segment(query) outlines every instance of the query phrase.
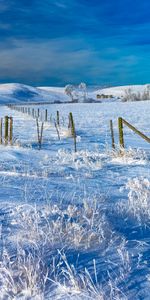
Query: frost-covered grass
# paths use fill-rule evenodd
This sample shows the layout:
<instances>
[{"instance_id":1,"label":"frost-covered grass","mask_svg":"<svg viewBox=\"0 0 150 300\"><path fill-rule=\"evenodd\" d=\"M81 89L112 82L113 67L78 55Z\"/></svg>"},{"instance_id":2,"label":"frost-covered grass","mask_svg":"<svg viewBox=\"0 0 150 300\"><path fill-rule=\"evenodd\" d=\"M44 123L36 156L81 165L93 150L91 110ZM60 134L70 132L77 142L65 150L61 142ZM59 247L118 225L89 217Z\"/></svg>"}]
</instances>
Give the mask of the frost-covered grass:
<instances>
[{"instance_id":1,"label":"frost-covered grass","mask_svg":"<svg viewBox=\"0 0 150 300\"><path fill-rule=\"evenodd\" d=\"M145 226L149 226L150 220L150 182L148 178L138 177L140 178L135 177L137 178L129 179L128 181L124 188L128 191L128 201L122 205L122 203L119 203L119 205L125 214L127 213L129 217L136 220L138 225L143 227Z\"/></svg>"},{"instance_id":2,"label":"frost-covered grass","mask_svg":"<svg viewBox=\"0 0 150 300\"><path fill-rule=\"evenodd\" d=\"M97 206L96 201L92 206L85 201L81 206L69 205L63 208L63 204L59 203L59 207L55 204L49 204L49 206L37 207L33 207L29 205L22 205L7 207L7 213L2 224L1 231L1 237L2 241L1 250L0 277L1 295L1 299L39 299L94 299L104 299L109 296L112 299L126 299L125 295L119 287L119 283L122 282L130 271L130 261L128 252L126 249L125 241L119 237L115 236L106 220L106 216L102 215L101 208ZM105 256L116 244L116 248L110 256L108 265L112 263L113 267L113 255L117 262L120 269L119 277L114 276L111 269L109 270L106 283L100 284L98 280L99 273L97 265L97 259L88 257L91 262L90 272L88 266L84 267L80 261L80 255L85 252L93 254L93 250L101 250ZM76 262L69 262L71 252L76 258ZM7 224L7 229L5 229L5 221Z\"/></svg>"}]
</instances>

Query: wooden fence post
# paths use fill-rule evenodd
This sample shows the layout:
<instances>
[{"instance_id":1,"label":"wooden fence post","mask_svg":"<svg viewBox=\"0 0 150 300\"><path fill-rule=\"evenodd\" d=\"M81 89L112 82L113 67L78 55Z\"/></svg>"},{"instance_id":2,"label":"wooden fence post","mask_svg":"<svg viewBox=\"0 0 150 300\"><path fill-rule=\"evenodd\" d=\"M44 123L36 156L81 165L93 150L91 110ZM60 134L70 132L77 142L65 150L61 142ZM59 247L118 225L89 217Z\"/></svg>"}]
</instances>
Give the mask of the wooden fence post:
<instances>
[{"instance_id":1,"label":"wooden fence post","mask_svg":"<svg viewBox=\"0 0 150 300\"><path fill-rule=\"evenodd\" d=\"M48 118L48 112L46 108L45 113L45 122L47 122Z\"/></svg>"},{"instance_id":2,"label":"wooden fence post","mask_svg":"<svg viewBox=\"0 0 150 300\"><path fill-rule=\"evenodd\" d=\"M32 108L32 116L34 119L34 108Z\"/></svg>"},{"instance_id":3,"label":"wooden fence post","mask_svg":"<svg viewBox=\"0 0 150 300\"><path fill-rule=\"evenodd\" d=\"M59 111L57 111L57 125L60 126L60 120L59 115Z\"/></svg>"},{"instance_id":4,"label":"wooden fence post","mask_svg":"<svg viewBox=\"0 0 150 300\"><path fill-rule=\"evenodd\" d=\"M124 143L123 128L123 121L121 117L119 117L118 120L118 124L119 134L119 138L120 148L124 148Z\"/></svg>"},{"instance_id":5,"label":"wooden fence post","mask_svg":"<svg viewBox=\"0 0 150 300\"><path fill-rule=\"evenodd\" d=\"M3 128L2 129L3 125L3 119L1 117L0 122L0 144L4 143L3 142L2 138Z\"/></svg>"},{"instance_id":6,"label":"wooden fence post","mask_svg":"<svg viewBox=\"0 0 150 300\"><path fill-rule=\"evenodd\" d=\"M77 152L76 139L76 135L75 126L72 113L70 111L69 117L71 128L71 133L74 140L74 146L75 152Z\"/></svg>"},{"instance_id":7,"label":"wooden fence post","mask_svg":"<svg viewBox=\"0 0 150 300\"><path fill-rule=\"evenodd\" d=\"M8 116L5 116L5 145L9 144L8 143Z\"/></svg>"},{"instance_id":8,"label":"wooden fence post","mask_svg":"<svg viewBox=\"0 0 150 300\"><path fill-rule=\"evenodd\" d=\"M14 118L10 117L10 126L9 139L11 146L13 142L13 119Z\"/></svg>"},{"instance_id":9,"label":"wooden fence post","mask_svg":"<svg viewBox=\"0 0 150 300\"><path fill-rule=\"evenodd\" d=\"M115 141L114 136L113 123L111 119L110 121L110 126L111 136L112 144L112 148L115 149Z\"/></svg>"}]
</instances>

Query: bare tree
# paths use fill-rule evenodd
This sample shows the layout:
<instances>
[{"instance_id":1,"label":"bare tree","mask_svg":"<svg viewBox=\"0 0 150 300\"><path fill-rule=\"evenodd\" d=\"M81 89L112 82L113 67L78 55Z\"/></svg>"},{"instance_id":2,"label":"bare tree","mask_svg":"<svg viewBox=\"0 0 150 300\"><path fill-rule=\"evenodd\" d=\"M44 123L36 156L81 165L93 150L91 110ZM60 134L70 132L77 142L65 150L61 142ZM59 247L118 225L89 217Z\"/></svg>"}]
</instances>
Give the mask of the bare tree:
<instances>
[{"instance_id":1,"label":"bare tree","mask_svg":"<svg viewBox=\"0 0 150 300\"><path fill-rule=\"evenodd\" d=\"M87 88L86 83L82 82L79 84L79 88L82 92L83 94L83 98L85 102L87 98Z\"/></svg>"},{"instance_id":2,"label":"bare tree","mask_svg":"<svg viewBox=\"0 0 150 300\"><path fill-rule=\"evenodd\" d=\"M72 102L74 100L73 93L74 89L73 85L69 84L65 86L65 91L66 95L67 95L71 98Z\"/></svg>"}]
</instances>

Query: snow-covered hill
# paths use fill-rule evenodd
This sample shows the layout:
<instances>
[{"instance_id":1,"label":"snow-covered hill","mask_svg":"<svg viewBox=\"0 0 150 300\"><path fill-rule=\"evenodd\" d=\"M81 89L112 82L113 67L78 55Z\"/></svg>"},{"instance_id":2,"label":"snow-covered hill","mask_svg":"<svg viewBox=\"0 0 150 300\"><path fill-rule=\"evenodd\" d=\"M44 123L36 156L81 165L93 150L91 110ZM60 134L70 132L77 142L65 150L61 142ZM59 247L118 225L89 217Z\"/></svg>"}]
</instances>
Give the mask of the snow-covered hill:
<instances>
[{"instance_id":1,"label":"snow-covered hill","mask_svg":"<svg viewBox=\"0 0 150 300\"><path fill-rule=\"evenodd\" d=\"M0 84L0 104L17 103L23 102L28 102L32 103L37 102L43 103L47 102L52 103L60 103L71 102L72 98L65 93L65 87L49 87L51 86L44 87L34 87L27 85L16 83L11 83L7 84ZM83 92L76 89L74 89L73 94L74 102L84 102L85 100L83 96ZM86 102L92 102L96 100L96 94L92 92L89 92L87 96Z\"/></svg>"},{"instance_id":2,"label":"snow-covered hill","mask_svg":"<svg viewBox=\"0 0 150 300\"><path fill-rule=\"evenodd\" d=\"M58 89L54 91L54 88L42 88L38 88L22 84L16 83L10 83L8 84L0 84L0 104L14 103L23 102L48 102L52 103L65 102L69 102L70 98L62 92L58 92Z\"/></svg>"},{"instance_id":3,"label":"snow-covered hill","mask_svg":"<svg viewBox=\"0 0 150 300\"><path fill-rule=\"evenodd\" d=\"M55 87L51 86L53 87L49 86L41 86L43 87L39 87L37 88L43 91L52 92L64 94L65 92L65 87Z\"/></svg>"},{"instance_id":4,"label":"snow-covered hill","mask_svg":"<svg viewBox=\"0 0 150 300\"><path fill-rule=\"evenodd\" d=\"M139 98L143 96L145 93L145 98L146 98L146 93L150 94L149 93L150 89L150 85L148 84L144 84L146 85L136 85L120 86L107 88L96 90L94 93L97 95L101 95L112 96L116 98L124 98L122 99L130 98L130 95L134 95L136 97L134 98ZM146 100L146 99L136 99L138 100ZM135 99L131 99L132 100L137 100ZM127 99L127 100L131 100L129 99Z\"/></svg>"},{"instance_id":5,"label":"snow-covered hill","mask_svg":"<svg viewBox=\"0 0 150 300\"><path fill-rule=\"evenodd\" d=\"M49 87L51 86L43 87L34 87L27 85L16 83L10 83L8 84L0 84L0 104L17 103L23 103L28 102L32 103L36 102L45 103L45 102L50 103L63 103L72 101L71 97L70 97L65 94L65 87ZM89 102L100 101L105 102L105 101L109 102L121 100L125 101L144 100L150 99L150 84L144 85L137 85L121 86L108 88L100 89L93 91L87 88L86 100L83 96L83 92L77 89L73 91L74 102Z\"/></svg>"}]
</instances>

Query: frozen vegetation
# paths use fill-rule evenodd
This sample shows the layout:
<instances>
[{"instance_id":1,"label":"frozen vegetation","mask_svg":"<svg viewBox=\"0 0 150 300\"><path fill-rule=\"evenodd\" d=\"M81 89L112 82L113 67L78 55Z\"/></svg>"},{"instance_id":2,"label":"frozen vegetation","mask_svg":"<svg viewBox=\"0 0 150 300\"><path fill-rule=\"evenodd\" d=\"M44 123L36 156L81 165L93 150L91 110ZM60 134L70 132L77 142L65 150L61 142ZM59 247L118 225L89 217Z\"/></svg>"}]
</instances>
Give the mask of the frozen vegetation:
<instances>
[{"instance_id":1,"label":"frozen vegetation","mask_svg":"<svg viewBox=\"0 0 150 300\"><path fill-rule=\"evenodd\" d=\"M0 157L0 260L0 300L93 300L120 300L131 299L138 300L149 300L150 278L149 260L150 256L150 180L149 161L150 157L149 144L136 135L129 129L125 128L125 151L120 155L118 143L118 119L120 115L144 133L149 136L150 120L150 101L130 102L118 102L110 101L106 103L78 103L30 105L30 109L40 109L40 118L44 120L45 109L48 109L48 121L44 123L42 147L38 150L36 120L26 114L12 110L5 106L1 106L0 117L13 115L14 121L14 142L13 146L0 145L1 152ZM68 129L68 115L70 111L73 113L77 136L77 152L74 153L73 140ZM21 96L16 93L16 85L9 86L10 90L5 86L1 88L1 102L4 103L4 98L16 99ZM111 142L109 124L110 119L113 119L116 150L111 150ZM54 93L57 98L57 92L62 100L63 89L52 90L52 88L39 88L42 94ZM58 110L60 115L59 141L54 122ZM36 98L37 88L30 89L25 86L23 97L25 100L27 89L33 96L29 100ZM82 99L86 96L85 86L81 85ZM64 94L65 99L69 96Z\"/></svg>"}]
</instances>

